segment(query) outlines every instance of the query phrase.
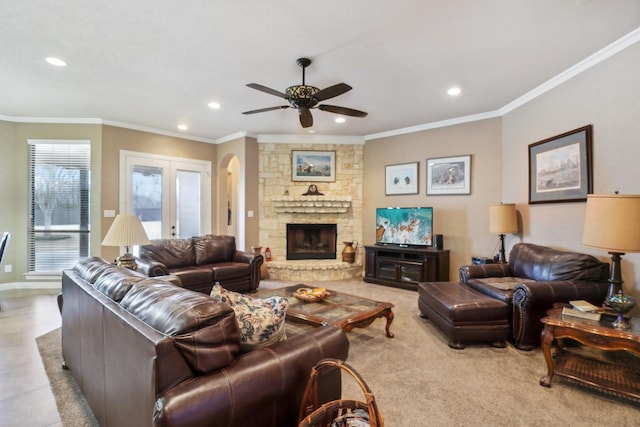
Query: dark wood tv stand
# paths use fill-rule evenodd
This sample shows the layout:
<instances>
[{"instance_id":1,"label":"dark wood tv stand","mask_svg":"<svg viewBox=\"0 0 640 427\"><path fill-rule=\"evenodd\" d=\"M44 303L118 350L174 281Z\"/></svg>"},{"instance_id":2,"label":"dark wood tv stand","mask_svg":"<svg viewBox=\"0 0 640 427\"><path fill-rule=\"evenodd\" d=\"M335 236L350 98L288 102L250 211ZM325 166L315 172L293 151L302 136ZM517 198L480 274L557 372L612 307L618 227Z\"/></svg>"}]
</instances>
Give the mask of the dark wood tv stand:
<instances>
[{"instance_id":1,"label":"dark wood tv stand","mask_svg":"<svg viewBox=\"0 0 640 427\"><path fill-rule=\"evenodd\" d=\"M396 245L371 245L365 247L365 270L364 281L379 284L413 290L417 290L417 283L428 281L449 281L449 250L439 250L431 248L403 247Z\"/></svg>"}]
</instances>

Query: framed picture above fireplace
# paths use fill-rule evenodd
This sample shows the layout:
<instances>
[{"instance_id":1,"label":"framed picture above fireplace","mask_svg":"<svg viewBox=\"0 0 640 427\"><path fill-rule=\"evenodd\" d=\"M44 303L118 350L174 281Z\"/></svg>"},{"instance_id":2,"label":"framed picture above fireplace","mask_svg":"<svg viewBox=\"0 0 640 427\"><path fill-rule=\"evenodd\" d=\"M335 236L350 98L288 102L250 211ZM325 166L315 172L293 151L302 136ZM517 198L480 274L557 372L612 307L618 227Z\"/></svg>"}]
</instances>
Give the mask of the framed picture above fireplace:
<instances>
[{"instance_id":1,"label":"framed picture above fireplace","mask_svg":"<svg viewBox=\"0 0 640 427\"><path fill-rule=\"evenodd\" d=\"M304 151L292 150L292 181L335 182L335 151Z\"/></svg>"}]
</instances>

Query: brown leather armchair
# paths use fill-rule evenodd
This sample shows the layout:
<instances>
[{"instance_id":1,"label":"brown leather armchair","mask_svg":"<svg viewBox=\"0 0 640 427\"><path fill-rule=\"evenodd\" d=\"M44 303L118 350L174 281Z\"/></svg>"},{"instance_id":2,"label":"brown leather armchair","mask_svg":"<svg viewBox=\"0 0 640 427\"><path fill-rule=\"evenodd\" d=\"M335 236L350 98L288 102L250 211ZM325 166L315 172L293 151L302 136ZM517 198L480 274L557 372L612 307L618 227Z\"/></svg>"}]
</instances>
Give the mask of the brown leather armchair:
<instances>
[{"instance_id":1,"label":"brown leather armchair","mask_svg":"<svg viewBox=\"0 0 640 427\"><path fill-rule=\"evenodd\" d=\"M540 334L543 328L541 320L556 302L568 302L572 300L586 300L596 305L602 305L608 289L608 264L600 262L597 258L586 254L558 250L529 243L517 243L511 250L508 263L502 264L468 265L460 267L460 280L468 286L484 294L508 303L511 308L512 338L515 346L524 350L529 350L540 344Z\"/></svg>"},{"instance_id":2,"label":"brown leather armchair","mask_svg":"<svg viewBox=\"0 0 640 427\"><path fill-rule=\"evenodd\" d=\"M137 261L139 271L150 277L172 275L178 277L185 288L208 294L217 281L226 289L238 292L253 292L257 290L261 278L260 267L264 260L261 254L236 250L235 236L219 235L206 235L183 239L160 239L152 240L150 244L141 246Z\"/></svg>"}]
</instances>

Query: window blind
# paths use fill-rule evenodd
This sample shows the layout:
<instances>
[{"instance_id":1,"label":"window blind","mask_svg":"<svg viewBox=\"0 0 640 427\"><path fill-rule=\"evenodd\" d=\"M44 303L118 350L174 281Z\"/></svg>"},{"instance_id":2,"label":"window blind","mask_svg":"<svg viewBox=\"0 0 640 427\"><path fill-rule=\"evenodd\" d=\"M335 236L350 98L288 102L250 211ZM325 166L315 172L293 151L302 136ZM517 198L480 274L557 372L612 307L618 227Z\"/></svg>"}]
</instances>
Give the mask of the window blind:
<instances>
[{"instance_id":1,"label":"window blind","mask_svg":"<svg viewBox=\"0 0 640 427\"><path fill-rule=\"evenodd\" d=\"M90 218L90 184L91 180L90 161L90 144L87 140L82 142L68 141L29 141L29 184L28 267L30 272L45 273L58 273L67 268L71 268L80 258L89 256Z\"/></svg>"}]
</instances>

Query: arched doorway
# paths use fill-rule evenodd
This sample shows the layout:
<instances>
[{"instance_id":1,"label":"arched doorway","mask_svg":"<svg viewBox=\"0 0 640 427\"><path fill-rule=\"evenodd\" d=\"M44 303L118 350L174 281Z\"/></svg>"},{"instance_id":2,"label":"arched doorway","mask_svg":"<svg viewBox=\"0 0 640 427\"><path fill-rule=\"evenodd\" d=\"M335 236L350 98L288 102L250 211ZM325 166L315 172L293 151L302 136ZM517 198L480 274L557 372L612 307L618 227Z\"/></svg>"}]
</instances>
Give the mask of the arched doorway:
<instances>
[{"instance_id":1,"label":"arched doorway","mask_svg":"<svg viewBox=\"0 0 640 427\"><path fill-rule=\"evenodd\" d=\"M218 199L219 207L219 214L217 222L217 228L220 234L234 235L236 238L237 249L245 250L245 243L244 202L244 191L240 161L239 157L234 154L230 154L221 160L219 171Z\"/></svg>"}]
</instances>

